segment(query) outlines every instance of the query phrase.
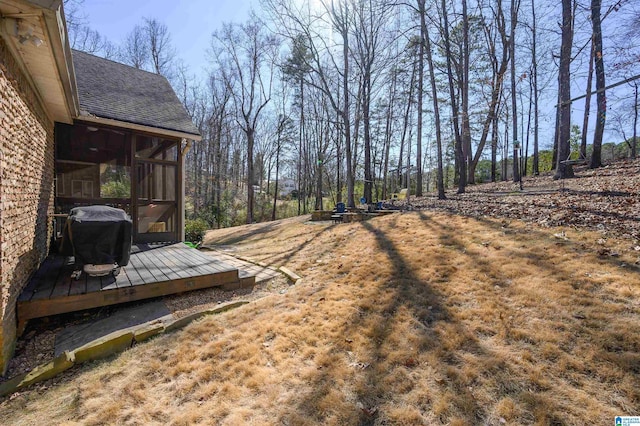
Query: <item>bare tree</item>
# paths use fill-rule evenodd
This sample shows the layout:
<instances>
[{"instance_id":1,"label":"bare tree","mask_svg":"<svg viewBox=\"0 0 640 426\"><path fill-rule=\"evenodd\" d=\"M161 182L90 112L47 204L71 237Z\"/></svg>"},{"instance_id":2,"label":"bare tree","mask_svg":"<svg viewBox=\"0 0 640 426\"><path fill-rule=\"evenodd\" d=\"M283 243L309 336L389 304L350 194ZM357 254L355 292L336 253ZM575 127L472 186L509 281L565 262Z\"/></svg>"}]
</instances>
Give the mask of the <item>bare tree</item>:
<instances>
[{"instance_id":1,"label":"bare tree","mask_svg":"<svg viewBox=\"0 0 640 426\"><path fill-rule=\"evenodd\" d=\"M122 50L122 59L124 63L139 69L145 69L149 60L149 55L148 40L145 29L141 25L136 25L127 35Z\"/></svg>"},{"instance_id":2,"label":"bare tree","mask_svg":"<svg viewBox=\"0 0 640 426\"><path fill-rule=\"evenodd\" d=\"M533 175L539 175L539 102L540 94L538 86L538 55L537 51L538 43L538 32L537 17L535 9L535 0L531 0L532 24L531 30L532 32L532 50L531 54L532 60L531 68L534 111L534 133L533 156L533 160L532 169Z\"/></svg>"},{"instance_id":3,"label":"bare tree","mask_svg":"<svg viewBox=\"0 0 640 426\"><path fill-rule=\"evenodd\" d=\"M306 84L321 91L339 118L336 124L343 136L346 166L347 204L350 208L355 206L354 190L355 186L355 141L357 125L352 119L352 105L359 107L359 102L352 103L351 31L352 27L352 12L349 3L344 1L327 3L322 0L320 10L311 12L308 3L299 4L290 0L266 0L265 4L280 33L292 40L302 34L309 52L308 65L311 71ZM340 40L334 42L333 36L327 37L328 29ZM342 149L337 157L342 158Z\"/></svg>"},{"instance_id":4,"label":"bare tree","mask_svg":"<svg viewBox=\"0 0 640 426\"><path fill-rule=\"evenodd\" d=\"M452 69L453 55L451 47L448 13L446 1L441 0L442 26L441 30L443 34L445 50L448 81L452 114L452 118L455 140L455 154L458 176L458 193L465 193L467 177L466 160L463 149L463 143L459 121L460 112L455 91L453 70Z\"/></svg>"},{"instance_id":5,"label":"bare tree","mask_svg":"<svg viewBox=\"0 0 640 426\"><path fill-rule=\"evenodd\" d=\"M311 70L308 64L310 59L309 49L307 47L307 43L303 34L299 34L292 39L290 56L284 62L282 68L284 76L284 80L290 81L297 88L296 99L296 103L299 109L298 148L298 160L297 189L298 195L297 199L298 203L298 214L302 214L302 197L300 196L302 192L302 179L303 148L305 137L305 80L306 76Z\"/></svg>"},{"instance_id":6,"label":"bare tree","mask_svg":"<svg viewBox=\"0 0 640 426\"><path fill-rule=\"evenodd\" d=\"M586 89L582 131L580 149L580 154L581 158L586 158L587 152L587 137L589 126L589 121L591 102L593 74L594 53L595 47L592 36L590 51Z\"/></svg>"},{"instance_id":7,"label":"bare tree","mask_svg":"<svg viewBox=\"0 0 640 426\"><path fill-rule=\"evenodd\" d=\"M424 61L426 40L429 36L427 32L426 21L426 13L425 0L417 0L417 11L419 15L420 23L420 32L418 58L418 82L417 105L417 149L416 160L417 173L416 196L423 196L422 173L422 143L423 121L424 70Z\"/></svg>"},{"instance_id":8,"label":"bare tree","mask_svg":"<svg viewBox=\"0 0 640 426\"><path fill-rule=\"evenodd\" d=\"M82 4L84 0L64 0L63 6L64 8L66 25L70 44L72 48L81 50L76 44L79 37L81 38L80 33L83 29L88 28L86 24L87 19L81 10Z\"/></svg>"},{"instance_id":9,"label":"bare tree","mask_svg":"<svg viewBox=\"0 0 640 426\"><path fill-rule=\"evenodd\" d=\"M591 0L591 17L593 29L593 60L595 61L597 113L593 143L593 150L590 162L590 168L597 168L602 166L601 155L603 134L606 121L606 108L605 75L602 37L601 16L601 0Z\"/></svg>"},{"instance_id":10,"label":"bare tree","mask_svg":"<svg viewBox=\"0 0 640 426\"><path fill-rule=\"evenodd\" d=\"M482 130L476 151L469 165L468 178L469 183L475 183L475 171L482 154L489 135L490 127L497 132L498 122L498 116L504 79L510 59L510 53L511 38L508 37L502 0L497 0L495 5L491 8L492 14L491 18L485 18L481 11L481 20L492 74L490 78L491 90L486 117L482 125ZM497 155L497 133L492 132L492 169L491 180L495 181L495 171Z\"/></svg>"},{"instance_id":11,"label":"bare tree","mask_svg":"<svg viewBox=\"0 0 640 426\"><path fill-rule=\"evenodd\" d=\"M573 0L562 0L562 17L561 40L559 72L558 85L559 101L557 106L558 110L558 138L557 143L558 151L557 155L556 172L553 179L559 179L570 178L574 176L572 164L566 162L569 158L571 150L570 144L571 122L571 76L570 69L573 40Z\"/></svg>"},{"instance_id":12,"label":"bare tree","mask_svg":"<svg viewBox=\"0 0 640 426\"><path fill-rule=\"evenodd\" d=\"M116 45L103 36L97 31L88 26L86 16L80 11L84 0L65 0L64 5L65 17L70 45L74 49L83 51L90 54L99 55L105 58L115 60L119 59L120 53Z\"/></svg>"},{"instance_id":13,"label":"bare tree","mask_svg":"<svg viewBox=\"0 0 640 426\"><path fill-rule=\"evenodd\" d=\"M254 149L256 128L261 114L271 98L271 91L274 74L273 69L275 62L277 47L277 42L275 38L267 33L263 22L253 14L245 24L224 24L221 30L213 34L213 50L218 66L228 90L231 92L237 115L237 123L244 133L246 140L246 159L247 223L254 223L254 191L253 187L256 183L254 177Z\"/></svg>"},{"instance_id":14,"label":"bare tree","mask_svg":"<svg viewBox=\"0 0 640 426\"><path fill-rule=\"evenodd\" d=\"M361 100L364 148L364 197L370 204L373 200L372 192L374 179L372 165L371 107L375 94L377 77L382 74L383 66L381 59L386 49L385 33L387 29L386 25L393 12L392 5L384 0L362 0L354 4L353 32L355 65L358 69L361 82ZM418 155L418 163L422 156Z\"/></svg>"},{"instance_id":15,"label":"bare tree","mask_svg":"<svg viewBox=\"0 0 640 426\"><path fill-rule=\"evenodd\" d=\"M154 72L162 75L170 79L173 73L172 67L175 56L175 51L172 46L170 34L166 25L153 18L144 18L144 30L147 48L148 48L152 66Z\"/></svg>"},{"instance_id":16,"label":"bare tree","mask_svg":"<svg viewBox=\"0 0 640 426\"><path fill-rule=\"evenodd\" d=\"M640 106L639 99L639 85L636 80L633 85L634 89L633 115L632 138L631 147L630 145L631 153L631 158L635 159L637 154L637 144L638 138L637 134L639 110Z\"/></svg>"},{"instance_id":17,"label":"bare tree","mask_svg":"<svg viewBox=\"0 0 640 426\"><path fill-rule=\"evenodd\" d=\"M80 26L77 26L74 31L70 35L71 47L74 49L83 51L87 53L94 54L98 53L102 50L104 41L100 33L84 25Z\"/></svg>"},{"instance_id":18,"label":"bare tree","mask_svg":"<svg viewBox=\"0 0 640 426\"><path fill-rule=\"evenodd\" d=\"M515 0L511 0L511 29L510 33L511 79L511 105L513 141L513 182L519 182L520 178L518 155L518 149L519 145L517 144L518 132L517 113L516 90L515 46L515 39L517 22L517 18L520 2Z\"/></svg>"},{"instance_id":19,"label":"bare tree","mask_svg":"<svg viewBox=\"0 0 640 426\"><path fill-rule=\"evenodd\" d=\"M429 72L435 126L437 153L437 183L438 199L442 200L446 199L443 175L443 157L442 142L441 127L439 105L436 79L431 46L431 42L426 24L426 20L421 19L422 32L425 36L424 40L426 51L426 55ZM424 0L418 0L421 13L424 12Z\"/></svg>"}]
</instances>

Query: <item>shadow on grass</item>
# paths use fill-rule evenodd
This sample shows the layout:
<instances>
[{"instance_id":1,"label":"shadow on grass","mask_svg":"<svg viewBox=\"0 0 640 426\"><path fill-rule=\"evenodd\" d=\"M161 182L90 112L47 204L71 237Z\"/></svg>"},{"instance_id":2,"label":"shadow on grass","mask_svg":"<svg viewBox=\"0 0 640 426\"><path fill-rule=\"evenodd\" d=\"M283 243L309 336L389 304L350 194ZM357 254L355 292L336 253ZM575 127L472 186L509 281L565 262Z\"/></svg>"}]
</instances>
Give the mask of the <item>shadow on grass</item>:
<instances>
[{"instance_id":1,"label":"shadow on grass","mask_svg":"<svg viewBox=\"0 0 640 426\"><path fill-rule=\"evenodd\" d=\"M461 236L460 230L445 221L419 211L418 216L439 243L427 257L437 275L426 277L417 273L421 262L412 257L397 230L402 228L410 239L411 230L398 223L402 216L390 217L387 232L374 221L361 223L361 227L373 236L377 248L385 254L392 267L385 282L363 282L366 294L356 302L360 314L349 317L337 335L363 335L369 339L365 367L352 373L357 378L354 393L353 410L358 410L357 425L394 424L382 407L389 407L398 395L390 383L404 377L406 393L423 386L431 396L412 406L405 398L401 403L425 416L415 421L417 425L428 417L442 423L471 424L492 424L497 421L495 409L499 401L514 401L521 411L511 419L528 424L564 424L571 405L568 396L572 389L590 385L594 374L604 383L615 377L638 378L640 356L634 353L636 339L621 331L626 326L612 314L612 323L596 320L608 311L608 296L589 297L598 287L573 289L567 284L576 272L562 262L550 263L547 255L526 250L523 243L527 239L544 238L555 243L548 233L540 231L504 233L504 254L512 263L527 262L533 271L551 276L550 288L564 280L562 300L539 318L546 324L558 324L559 330L548 330L562 339L557 342L520 318L517 324L511 324L512 303L510 282L513 277L505 274L494 264L478 255ZM467 307L440 291L457 279L454 252L471 260L465 276L488 276L476 290L472 281L468 286L470 291L484 291L483 309L491 311L477 323L457 319ZM330 420L322 403L341 382L341 377L330 369L321 368L310 377L308 391L290 402L300 414L314 422L323 423ZM400 359L392 346L397 344L397 329L407 328L407 312L415 326L417 343L415 358L406 350ZM638 401L637 393L625 387L626 398L610 407L626 412L624 408ZM416 383L411 380L412 372L427 369L440 378ZM351 350L338 343L325 354L340 363L338 352ZM504 231L498 222L478 221L492 230ZM581 249L577 243L562 241L562 250ZM585 390L594 401L600 397L595 390ZM573 310L585 312L587 318L575 314ZM533 357L523 363L519 356ZM608 372L594 373L601 368ZM584 354L577 357L574 350Z\"/></svg>"},{"instance_id":2,"label":"shadow on grass","mask_svg":"<svg viewBox=\"0 0 640 426\"><path fill-rule=\"evenodd\" d=\"M477 424L491 416L486 408L480 405L470 389L475 383L475 378L464 372L465 357L469 355L477 359L481 366L479 374L495 376L503 394L519 395L523 385L516 381L507 362L499 356L481 345L476 337L461 324L453 320L448 307L446 298L433 287L429 280L422 279L415 273L414 268L401 254L397 245L388 234L369 222L362 222L361 227L373 235L377 247L385 253L391 264L388 282L371 287L368 298L359 301L360 313L349 320L341 331L341 335L368 335L370 350L364 370L353 373L360 376L360 382L355 391L356 402L354 410L359 409L358 424L363 425L385 424L391 420L378 410L379 406L395 398L395 389L387 383L403 377L410 377L412 369L433 368L442 379L427 383L407 383L407 388L426 387L436 387L439 394L446 395L444 403L431 400L424 400L419 409L423 414L434 411L441 422L446 423L455 418L468 424ZM311 378L308 392L295 401L298 412L318 423L328 421L323 416L323 408L320 403L331 391L339 380L330 369L321 369ZM396 337L393 331L398 322L407 321L406 312L419 337L414 356L408 355L401 359L394 354ZM420 364L416 359L423 359L426 353L434 365ZM444 263L448 260L443 257L437 260ZM440 407L434 410L434 403Z\"/></svg>"},{"instance_id":3,"label":"shadow on grass","mask_svg":"<svg viewBox=\"0 0 640 426\"><path fill-rule=\"evenodd\" d=\"M562 299L554 301L562 305L562 311L557 312L552 320L561 321L560 332L568 339L557 342L557 348L573 358L575 352L588 353L589 360L584 364L570 366L560 381L572 388L576 379L591 377L596 369L601 369L599 381L607 382L613 377L633 377L633 381L640 379L640 357L637 353L640 343L635 334L626 332L627 323L624 315L617 315L612 312L612 302L616 303L626 311L634 308L625 308L629 301L592 280L581 270L576 270L556 258L554 263L545 252L536 253L529 249L524 251L504 249L504 257L510 259L513 264L528 262L541 274L550 275L549 288L565 285L565 293L558 293ZM441 244L454 248L458 253L471 259L478 274L485 274L500 288L509 291L510 279L488 261L464 249L465 245L457 237L459 231L443 221L439 221L420 212L420 219L439 235ZM562 252L574 252L584 251L582 244L570 241L553 241L547 232L529 229L520 233L505 234L502 242L509 240L519 246L525 240L546 240L550 245L557 244ZM540 351L540 347L551 342L529 340L528 336L534 332L526 329L505 334L505 340L510 344L530 344L538 347L533 349ZM484 219L473 219L495 231L508 231L497 222ZM627 397L634 405L640 401L640 392L627 390ZM620 262L609 258L601 258L601 262L620 269ZM508 313L513 307L496 300L495 304ZM598 270L597 265L589 264L588 270ZM624 404L619 404L618 409L626 412ZM531 395L527 395L526 402L531 405ZM534 412L545 407L532 407ZM623 271L638 272L625 267ZM547 412L554 411L549 406ZM601 319L608 314L607 320ZM545 358L543 349L541 358Z\"/></svg>"},{"instance_id":4,"label":"shadow on grass","mask_svg":"<svg viewBox=\"0 0 640 426\"><path fill-rule=\"evenodd\" d=\"M282 225L278 220L274 222L266 222L257 224L253 224L250 228L237 232L232 235L215 241L215 243L206 243L207 246L215 247L221 245L233 245L255 236L268 233L276 229Z\"/></svg>"},{"instance_id":5,"label":"shadow on grass","mask_svg":"<svg viewBox=\"0 0 640 426\"><path fill-rule=\"evenodd\" d=\"M283 246L283 251L276 256L266 259L257 259L267 266L276 267L284 266L287 260L299 253L326 233L335 230L338 224L334 223L330 224L320 224L315 232L305 232L305 235L309 236L304 242L297 244L290 248L286 248L288 239L296 241L299 235L292 235L288 238L279 239L278 245ZM222 246L229 246L238 245L245 240L258 235L265 234L276 231L281 227L287 225L277 222L269 222L271 223L262 224L256 229L248 230L238 234L234 234L231 238L227 237L216 240L215 243L207 243L204 248L216 248ZM309 226L309 230L314 229ZM227 253L232 255L235 253Z\"/></svg>"}]
</instances>

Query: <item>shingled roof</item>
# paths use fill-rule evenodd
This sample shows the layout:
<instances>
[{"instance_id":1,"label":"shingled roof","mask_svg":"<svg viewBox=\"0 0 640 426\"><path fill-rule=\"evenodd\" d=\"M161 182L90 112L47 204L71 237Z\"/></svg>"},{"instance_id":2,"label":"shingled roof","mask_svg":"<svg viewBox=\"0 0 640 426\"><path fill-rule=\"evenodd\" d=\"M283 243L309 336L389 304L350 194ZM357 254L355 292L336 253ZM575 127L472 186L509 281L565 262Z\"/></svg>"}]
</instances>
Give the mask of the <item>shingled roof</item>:
<instances>
[{"instance_id":1,"label":"shingled roof","mask_svg":"<svg viewBox=\"0 0 640 426\"><path fill-rule=\"evenodd\" d=\"M185 109L165 77L79 51L72 50L81 114L89 114L97 117L110 119L199 136L199 133Z\"/></svg>"}]
</instances>

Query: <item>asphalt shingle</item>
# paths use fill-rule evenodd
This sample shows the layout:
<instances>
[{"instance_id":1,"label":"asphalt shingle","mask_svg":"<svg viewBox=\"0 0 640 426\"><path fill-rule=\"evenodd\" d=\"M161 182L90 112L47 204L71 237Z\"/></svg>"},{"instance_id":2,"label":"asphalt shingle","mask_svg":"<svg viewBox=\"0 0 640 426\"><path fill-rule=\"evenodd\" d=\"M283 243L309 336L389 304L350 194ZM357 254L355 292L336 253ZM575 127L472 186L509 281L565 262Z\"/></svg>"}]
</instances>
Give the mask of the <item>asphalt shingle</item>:
<instances>
[{"instance_id":1,"label":"asphalt shingle","mask_svg":"<svg viewBox=\"0 0 640 426\"><path fill-rule=\"evenodd\" d=\"M165 77L73 49L72 54L76 77L80 107L81 111L103 118L111 119L195 135L200 134Z\"/></svg>"}]
</instances>

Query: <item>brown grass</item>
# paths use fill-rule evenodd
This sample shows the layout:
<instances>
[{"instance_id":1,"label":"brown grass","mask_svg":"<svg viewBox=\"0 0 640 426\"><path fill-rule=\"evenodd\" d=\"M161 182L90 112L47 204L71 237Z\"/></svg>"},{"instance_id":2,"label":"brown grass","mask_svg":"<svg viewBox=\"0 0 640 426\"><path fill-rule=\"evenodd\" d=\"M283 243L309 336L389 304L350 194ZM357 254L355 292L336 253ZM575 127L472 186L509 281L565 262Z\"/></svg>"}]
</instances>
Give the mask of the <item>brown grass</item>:
<instances>
[{"instance_id":1,"label":"brown grass","mask_svg":"<svg viewBox=\"0 0 640 426\"><path fill-rule=\"evenodd\" d=\"M354 224L307 224L301 218L210 232L206 243L233 247L238 254L295 270L305 278L286 294L270 296L223 315L202 320L185 329L135 347L109 361L77 369L61 383L46 390L30 390L0 404L1 424L38 424L45 412L49 424L114 424L326 425L537 424L611 424L614 416L638 414L640 363L640 271L633 265L636 255L625 242L607 241L622 257L599 256L599 234L563 229L568 240L554 237L561 229L544 229L514 221L475 219L419 212L394 215Z\"/></svg>"}]
</instances>

